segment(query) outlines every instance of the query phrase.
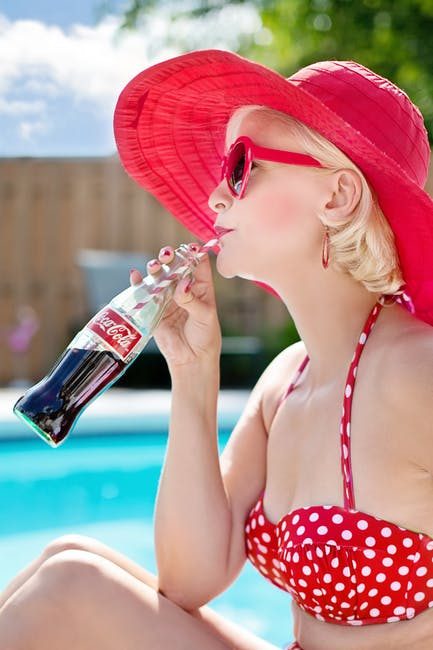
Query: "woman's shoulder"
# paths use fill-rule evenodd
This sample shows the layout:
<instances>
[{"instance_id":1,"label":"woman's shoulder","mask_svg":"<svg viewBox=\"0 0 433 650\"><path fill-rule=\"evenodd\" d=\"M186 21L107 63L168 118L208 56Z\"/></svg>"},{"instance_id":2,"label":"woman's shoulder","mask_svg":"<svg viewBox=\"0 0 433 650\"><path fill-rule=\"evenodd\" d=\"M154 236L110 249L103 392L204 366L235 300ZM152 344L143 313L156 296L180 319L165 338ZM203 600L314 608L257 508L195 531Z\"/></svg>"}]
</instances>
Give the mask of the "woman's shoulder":
<instances>
[{"instance_id":1,"label":"woman's shoulder","mask_svg":"<svg viewBox=\"0 0 433 650\"><path fill-rule=\"evenodd\" d=\"M263 385L262 404L262 409L263 417L267 430L273 419L279 399L294 377L296 371L307 354L307 350L303 341L299 340L282 350L271 362L267 368L266 377Z\"/></svg>"}]
</instances>

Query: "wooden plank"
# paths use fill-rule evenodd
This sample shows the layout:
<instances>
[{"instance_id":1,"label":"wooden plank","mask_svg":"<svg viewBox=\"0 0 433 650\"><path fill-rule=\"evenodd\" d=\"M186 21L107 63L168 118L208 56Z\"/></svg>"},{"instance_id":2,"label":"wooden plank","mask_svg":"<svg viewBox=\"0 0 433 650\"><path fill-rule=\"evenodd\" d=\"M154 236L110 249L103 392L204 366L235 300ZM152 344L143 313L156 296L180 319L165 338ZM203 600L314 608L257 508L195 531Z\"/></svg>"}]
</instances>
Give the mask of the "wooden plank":
<instances>
[{"instance_id":1,"label":"wooden plank","mask_svg":"<svg viewBox=\"0 0 433 650\"><path fill-rule=\"evenodd\" d=\"M12 253L9 267L14 286L12 294L12 326L17 326L22 307L29 304L30 293L28 280L32 273L31 262L32 242L31 223L32 213L30 197L31 191L33 166L31 160L24 160L19 167L17 182L14 187L12 207L13 211L12 228ZM12 368L11 380L16 381L27 379L29 366L28 355L17 352L12 354L11 364Z\"/></svg>"},{"instance_id":2,"label":"wooden plank","mask_svg":"<svg viewBox=\"0 0 433 650\"><path fill-rule=\"evenodd\" d=\"M15 172L12 168L13 164L11 160L5 160L2 166L2 172L0 176L0 196L2 233L0 239L0 380L1 384L8 384L12 377L12 358L8 344L8 331L12 327L13 319L12 295L13 289L12 257L14 248L14 198L15 186L13 179Z\"/></svg>"}]
</instances>

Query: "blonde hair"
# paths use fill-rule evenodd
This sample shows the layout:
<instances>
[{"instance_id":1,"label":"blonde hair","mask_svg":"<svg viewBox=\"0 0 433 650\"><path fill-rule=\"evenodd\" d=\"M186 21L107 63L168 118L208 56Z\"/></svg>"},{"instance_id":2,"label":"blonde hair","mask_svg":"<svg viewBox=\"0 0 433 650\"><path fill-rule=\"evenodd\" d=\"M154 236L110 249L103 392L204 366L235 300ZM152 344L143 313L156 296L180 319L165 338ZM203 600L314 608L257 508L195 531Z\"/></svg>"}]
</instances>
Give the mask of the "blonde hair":
<instances>
[{"instance_id":1,"label":"blonde hair","mask_svg":"<svg viewBox=\"0 0 433 650\"><path fill-rule=\"evenodd\" d=\"M319 133L290 115L262 105L247 105L237 108L232 114L226 133L226 150L232 140L232 133L247 114L258 112L285 125L301 144L303 152L315 157L329 169L315 168L314 173L329 174L341 168L348 168L356 171L360 178L362 186L361 197L352 215L340 221L329 222L323 215L317 215L323 224L329 226L329 248L330 264L337 270L349 274L369 291L398 295L402 294L404 282L393 232L378 203L376 194L362 172L341 150Z\"/></svg>"}]
</instances>

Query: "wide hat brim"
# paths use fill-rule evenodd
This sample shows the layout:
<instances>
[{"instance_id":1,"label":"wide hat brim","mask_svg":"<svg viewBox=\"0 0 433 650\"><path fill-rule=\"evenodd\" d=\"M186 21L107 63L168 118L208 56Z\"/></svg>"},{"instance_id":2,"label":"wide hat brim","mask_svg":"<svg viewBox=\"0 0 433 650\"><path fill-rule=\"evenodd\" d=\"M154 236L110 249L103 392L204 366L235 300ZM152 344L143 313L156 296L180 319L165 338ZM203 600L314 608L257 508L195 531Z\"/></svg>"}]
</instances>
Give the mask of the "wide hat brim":
<instances>
[{"instance_id":1,"label":"wide hat brim","mask_svg":"<svg viewBox=\"0 0 433 650\"><path fill-rule=\"evenodd\" d=\"M297 83L262 65L228 51L211 49L193 51L151 66L134 77L121 92L114 113L114 134L121 162L127 173L140 185L155 196L165 208L203 243L216 236L213 227L216 216L208 205L209 196L220 181L220 166L225 147L225 130L229 117L236 108L246 104L264 105L288 113L316 130L342 150L362 171L376 192L379 204L394 233L407 293L412 300L417 317L433 326L433 199L410 178L400 165L339 115ZM256 281L257 285L278 297L277 293L266 284Z\"/></svg>"}]
</instances>

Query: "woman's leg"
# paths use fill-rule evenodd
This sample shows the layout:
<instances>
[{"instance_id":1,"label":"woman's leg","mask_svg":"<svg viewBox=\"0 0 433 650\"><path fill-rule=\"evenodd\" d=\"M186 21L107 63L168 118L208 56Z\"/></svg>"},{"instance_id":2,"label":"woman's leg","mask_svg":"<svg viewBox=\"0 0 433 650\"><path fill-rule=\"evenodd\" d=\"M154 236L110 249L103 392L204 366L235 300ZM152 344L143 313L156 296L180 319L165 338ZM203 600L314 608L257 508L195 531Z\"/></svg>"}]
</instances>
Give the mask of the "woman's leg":
<instances>
[{"instance_id":1,"label":"woman's leg","mask_svg":"<svg viewBox=\"0 0 433 650\"><path fill-rule=\"evenodd\" d=\"M7 639L12 650L56 647L81 649L100 647L108 650L112 646L107 643L113 641L113 646L125 650L130 648L168 648L173 630L181 629L181 636L176 638L173 647L184 648L235 648L241 650L276 650L273 645L261 639L242 627L225 619L206 605L191 612L186 612L157 592L157 577L124 556L94 539L81 536L65 536L51 543L38 559L20 574L21 587L15 579L14 589L0 613L0 638ZM151 633L146 636L142 628L150 623ZM135 646L135 636L139 632L141 636L140 645ZM127 638L119 638L119 629L124 633L128 630ZM135 615L138 620L131 626L129 619ZM198 634L197 647L194 640Z\"/></svg>"},{"instance_id":2,"label":"woman's leg","mask_svg":"<svg viewBox=\"0 0 433 650\"><path fill-rule=\"evenodd\" d=\"M98 647L107 650L154 650L174 648L180 650L196 648L214 650L276 650L274 646L228 622L226 627L216 629L206 621L196 618L110 561L85 551L69 550L52 556L12 595L0 612L0 636L3 648L9 650L93 650Z\"/></svg>"},{"instance_id":3,"label":"woman's leg","mask_svg":"<svg viewBox=\"0 0 433 650\"><path fill-rule=\"evenodd\" d=\"M45 561L54 555L69 549L84 550L96 554L109 560L130 573L150 586L157 590L158 586L157 577L124 555L106 545L94 538L87 536L75 534L67 534L55 539L46 546L40 555L27 566L18 574L17 574L0 594L0 609L5 604L9 597L31 577L41 565Z\"/></svg>"}]
</instances>

